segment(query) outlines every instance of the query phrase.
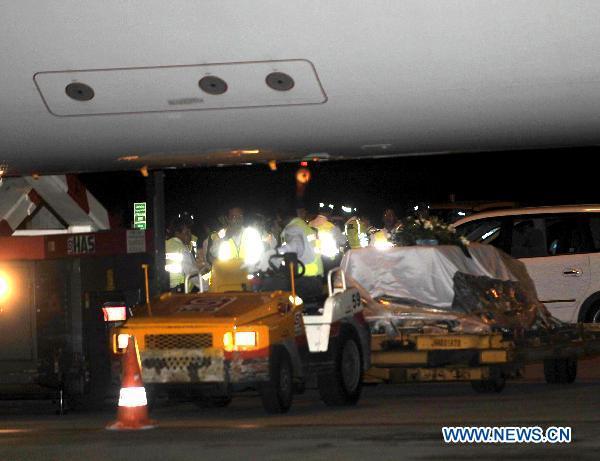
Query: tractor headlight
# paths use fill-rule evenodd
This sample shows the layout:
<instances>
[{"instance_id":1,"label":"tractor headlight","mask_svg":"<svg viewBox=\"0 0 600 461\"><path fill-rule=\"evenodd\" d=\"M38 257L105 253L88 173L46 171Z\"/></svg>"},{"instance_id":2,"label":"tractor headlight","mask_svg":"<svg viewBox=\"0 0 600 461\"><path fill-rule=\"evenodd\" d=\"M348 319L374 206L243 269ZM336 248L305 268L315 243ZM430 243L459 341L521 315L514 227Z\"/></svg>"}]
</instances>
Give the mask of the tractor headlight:
<instances>
[{"instance_id":1,"label":"tractor headlight","mask_svg":"<svg viewBox=\"0 0 600 461\"><path fill-rule=\"evenodd\" d=\"M117 347L120 349L126 349L128 345L130 335L126 334L119 334L117 337Z\"/></svg>"},{"instance_id":2,"label":"tractor headlight","mask_svg":"<svg viewBox=\"0 0 600 461\"><path fill-rule=\"evenodd\" d=\"M234 351L252 349L256 348L257 344L257 333L254 331L237 331L233 332L227 332L224 334L223 341L224 349L229 352Z\"/></svg>"},{"instance_id":3,"label":"tractor headlight","mask_svg":"<svg viewBox=\"0 0 600 461\"><path fill-rule=\"evenodd\" d=\"M121 333L113 335L113 349L116 354L124 354L128 346L130 335L128 334Z\"/></svg>"},{"instance_id":4,"label":"tractor headlight","mask_svg":"<svg viewBox=\"0 0 600 461\"><path fill-rule=\"evenodd\" d=\"M236 346L249 347L255 347L257 343L256 338L256 332L235 332L234 339Z\"/></svg>"}]
</instances>

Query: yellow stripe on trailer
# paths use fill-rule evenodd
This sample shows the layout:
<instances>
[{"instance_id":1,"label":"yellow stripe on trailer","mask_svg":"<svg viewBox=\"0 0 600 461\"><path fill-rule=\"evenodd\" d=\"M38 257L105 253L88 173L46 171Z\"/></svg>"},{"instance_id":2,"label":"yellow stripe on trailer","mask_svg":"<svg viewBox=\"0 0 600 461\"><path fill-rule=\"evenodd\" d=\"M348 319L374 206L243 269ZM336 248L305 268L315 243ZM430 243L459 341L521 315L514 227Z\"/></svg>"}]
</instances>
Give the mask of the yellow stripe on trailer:
<instances>
[{"instance_id":1,"label":"yellow stripe on trailer","mask_svg":"<svg viewBox=\"0 0 600 461\"><path fill-rule=\"evenodd\" d=\"M480 357L479 362L482 364L505 363L509 362L509 350L484 350L480 351Z\"/></svg>"},{"instance_id":2,"label":"yellow stripe on trailer","mask_svg":"<svg viewBox=\"0 0 600 461\"><path fill-rule=\"evenodd\" d=\"M493 335L409 335L408 339L416 345L416 349L420 351L435 350L454 350L477 349L501 349L506 347L506 343L503 343L501 334Z\"/></svg>"},{"instance_id":3,"label":"yellow stripe on trailer","mask_svg":"<svg viewBox=\"0 0 600 461\"><path fill-rule=\"evenodd\" d=\"M371 359L373 366L382 367L389 367L420 364L427 364L428 360L428 355L427 351L420 351L416 352L410 351L398 351L391 350L385 351L372 352Z\"/></svg>"}]
</instances>

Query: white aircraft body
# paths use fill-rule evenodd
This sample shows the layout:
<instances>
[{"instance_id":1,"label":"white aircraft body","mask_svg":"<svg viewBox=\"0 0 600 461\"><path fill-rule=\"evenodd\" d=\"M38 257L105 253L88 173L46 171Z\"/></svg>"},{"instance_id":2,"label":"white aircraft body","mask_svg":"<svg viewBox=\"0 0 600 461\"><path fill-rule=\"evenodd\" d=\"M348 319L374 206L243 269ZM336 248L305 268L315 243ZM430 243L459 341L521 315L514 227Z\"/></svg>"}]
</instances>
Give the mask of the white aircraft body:
<instances>
[{"instance_id":1,"label":"white aircraft body","mask_svg":"<svg viewBox=\"0 0 600 461\"><path fill-rule=\"evenodd\" d=\"M319 158L330 159L592 145L600 144L600 8L599 0L302 0L298 1L182 0L0 0L0 163L8 175L17 175L245 163Z\"/></svg>"}]
</instances>

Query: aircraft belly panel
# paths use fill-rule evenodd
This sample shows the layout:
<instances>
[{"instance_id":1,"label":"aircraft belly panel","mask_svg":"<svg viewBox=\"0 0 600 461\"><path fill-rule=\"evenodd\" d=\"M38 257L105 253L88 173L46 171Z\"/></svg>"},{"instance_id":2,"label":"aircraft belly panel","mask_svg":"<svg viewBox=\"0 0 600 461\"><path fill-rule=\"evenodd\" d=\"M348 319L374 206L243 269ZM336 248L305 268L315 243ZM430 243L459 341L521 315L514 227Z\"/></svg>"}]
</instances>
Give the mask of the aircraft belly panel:
<instances>
[{"instance_id":1,"label":"aircraft belly panel","mask_svg":"<svg viewBox=\"0 0 600 461\"><path fill-rule=\"evenodd\" d=\"M56 116L76 116L110 114L180 111L316 104L324 103L327 99L313 64L305 59L286 60L149 67L39 72L34 77L38 90L48 110ZM205 77L209 78L206 85L200 82ZM73 89L70 84L85 86ZM285 80L288 75L292 80Z\"/></svg>"}]
</instances>

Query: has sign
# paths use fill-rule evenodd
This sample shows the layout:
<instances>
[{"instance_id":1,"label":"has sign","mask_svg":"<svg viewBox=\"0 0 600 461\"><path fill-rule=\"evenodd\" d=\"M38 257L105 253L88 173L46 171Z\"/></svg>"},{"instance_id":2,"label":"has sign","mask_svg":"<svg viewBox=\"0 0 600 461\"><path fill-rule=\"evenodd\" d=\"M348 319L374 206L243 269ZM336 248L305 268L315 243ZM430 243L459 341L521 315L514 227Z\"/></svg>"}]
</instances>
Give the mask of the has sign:
<instances>
[{"instance_id":1,"label":"has sign","mask_svg":"<svg viewBox=\"0 0 600 461\"><path fill-rule=\"evenodd\" d=\"M95 235L76 235L75 236L69 237L67 241L67 253L70 255L87 254L91 254L95 253L96 248Z\"/></svg>"}]
</instances>

